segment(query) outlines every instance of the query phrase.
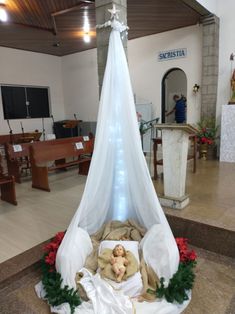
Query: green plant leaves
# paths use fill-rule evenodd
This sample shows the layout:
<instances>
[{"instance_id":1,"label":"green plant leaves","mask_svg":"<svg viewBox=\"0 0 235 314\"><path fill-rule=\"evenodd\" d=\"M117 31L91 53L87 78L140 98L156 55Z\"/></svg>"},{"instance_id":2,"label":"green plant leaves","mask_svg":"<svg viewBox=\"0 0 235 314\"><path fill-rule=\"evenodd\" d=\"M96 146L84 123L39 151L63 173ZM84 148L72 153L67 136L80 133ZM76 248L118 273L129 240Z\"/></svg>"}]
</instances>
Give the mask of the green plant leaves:
<instances>
[{"instance_id":1,"label":"green plant leaves","mask_svg":"<svg viewBox=\"0 0 235 314\"><path fill-rule=\"evenodd\" d=\"M191 262L184 263L180 263L177 271L170 280L168 285L166 288L164 285L165 279L163 278L160 279L160 283L159 287L157 287L155 291L153 290L148 289L148 291L147 292L152 294L155 293L158 298L163 298L164 296L166 300L171 303L176 302L180 304L181 304L186 300L188 300L188 291L192 289L195 278L195 273L194 275L193 268L195 267L196 263L195 261L189 261Z\"/></svg>"},{"instance_id":2,"label":"green plant leaves","mask_svg":"<svg viewBox=\"0 0 235 314\"><path fill-rule=\"evenodd\" d=\"M46 296L45 296L47 300L50 305L55 306L59 305L63 303L69 303L71 309L71 313L74 313L75 308L79 305L81 304L81 300L77 290L72 289L69 289L68 285L61 289L62 280L61 275L57 272L55 270L51 271L49 270L51 269L49 265L45 263L44 258L42 260L42 274L43 272L42 281L43 285L46 292Z\"/></svg>"}]
</instances>

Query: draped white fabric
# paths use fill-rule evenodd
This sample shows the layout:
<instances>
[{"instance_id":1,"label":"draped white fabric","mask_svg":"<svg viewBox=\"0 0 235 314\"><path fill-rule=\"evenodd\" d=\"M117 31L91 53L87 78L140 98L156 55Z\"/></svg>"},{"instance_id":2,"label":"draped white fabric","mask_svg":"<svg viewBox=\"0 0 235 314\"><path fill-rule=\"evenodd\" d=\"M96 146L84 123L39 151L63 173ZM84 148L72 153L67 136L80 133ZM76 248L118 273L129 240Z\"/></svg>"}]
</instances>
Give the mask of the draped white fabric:
<instances>
[{"instance_id":1,"label":"draped white fabric","mask_svg":"<svg viewBox=\"0 0 235 314\"><path fill-rule=\"evenodd\" d=\"M100 228L105 221L112 220L119 220L123 221L129 218L134 219L150 230L142 242L142 246L145 259L151 265L157 264L155 271L168 280L177 270L179 261L178 250L173 236L157 197L142 150L133 95L126 58L120 36L120 29L124 27L114 18L111 25L112 29L110 36L108 55L100 101L94 152L83 196L78 209L72 220L57 254L56 267L63 277L63 283L75 288L75 273L81 269L81 256L88 254L91 250L88 233L92 234ZM79 239L82 230L83 237Z\"/></svg>"}]
</instances>

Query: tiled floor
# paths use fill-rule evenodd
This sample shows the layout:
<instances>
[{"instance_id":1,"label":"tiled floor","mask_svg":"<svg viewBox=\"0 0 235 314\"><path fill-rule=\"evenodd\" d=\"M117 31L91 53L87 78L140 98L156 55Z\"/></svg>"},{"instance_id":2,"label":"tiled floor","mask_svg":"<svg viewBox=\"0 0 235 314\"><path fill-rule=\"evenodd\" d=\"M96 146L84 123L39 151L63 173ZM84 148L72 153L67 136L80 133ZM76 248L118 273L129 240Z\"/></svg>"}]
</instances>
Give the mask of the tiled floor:
<instances>
[{"instance_id":1,"label":"tiled floor","mask_svg":"<svg viewBox=\"0 0 235 314\"><path fill-rule=\"evenodd\" d=\"M76 210L82 195L86 177L77 175L77 169L72 169L65 172L59 172L50 175L50 180L51 192L46 192L31 188L31 182L29 177L24 179L23 184L16 184L16 189L18 206L14 206L5 202L0 201L0 263L46 240L51 237L58 231L66 229L73 215ZM203 161L199 160L197 173L193 174L189 165L187 181L187 192L190 194L191 204L181 211L174 211L169 209L165 209L166 212L194 220L226 228L235 231L235 164L229 163L220 163L217 161ZM162 182L159 180L154 182L158 193L162 192Z\"/></svg>"},{"instance_id":2,"label":"tiled floor","mask_svg":"<svg viewBox=\"0 0 235 314\"><path fill-rule=\"evenodd\" d=\"M174 210L165 208L165 212L167 213L201 222L215 226L235 231L235 163L221 163L215 160L206 160L208 161L198 160L197 171L194 175L191 170L192 164L188 166L186 189L186 193L188 193L190 198L190 204L182 210ZM155 187L158 194L163 193L163 183L162 178L154 182Z\"/></svg>"},{"instance_id":3,"label":"tiled floor","mask_svg":"<svg viewBox=\"0 0 235 314\"><path fill-rule=\"evenodd\" d=\"M80 201L86 179L86 176L79 176L76 169L72 169L68 171L55 173L50 175L51 192L46 192L31 188L31 183L30 179L25 179L23 184L16 184L16 189L18 205L14 206L8 203L0 201L0 262L10 258L50 238L57 232L67 228L74 213Z\"/></svg>"},{"instance_id":4,"label":"tiled floor","mask_svg":"<svg viewBox=\"0 0 235 314\"><path fill-rule=\"evenodd\" d=\"M235 314L235 263L234 259L215 254L205 250L201 250L197 248L194 248L198 255L198 263L196 267L196 278L192 294L192 299L188 307L184 312L184 314Z\"/></svg>"},{"instance_id":5,"label":"tiled floor","mask_svg":"<svg viewBox=\"0 0 235 314\"><path fill-rule=\"evenodd\" d=\"M32 189L30 178L26 178L21 185L16 185L17 192L18 206L14 206L0 201L0 262L18 254L53 236L57 231L66 229L78 205L84 188L86 177L77 175L77 168L71 170L50 175L51 193ZM192 174L189 164L187 183L187 191L190 195L191 202L189 206L180 211L173 211L169 209L164 209L168 213L225 228L235 230L235 164L227 164L214 161L199 161L197 174ZM196 272L197 275L190 304L184 313L189 314L234 314L235 304L235 264L233 259L200 249L196 249L199 256ZM0 292L0 314L48 314L49 310L47 305L36 297L34 290L34 284L40 280L40 271L35 271L26 275L19 281L15 281L5 290ZM162 181L154 182L158 194L162 192Z\"/></svg>"},{"instance_id":6,"label":"tiled floor","mask_svg":"<svg viewBox=\"0 0 235 314\"><path fill-rule=\"evenodd\" d=\"M192 299L188 307L184 312L184 314L235 314L235 298L234 294L235 290L235 262L230 258L221 256L207 251L194 248L199 256L196 268L196 278L194 287L192 293ZM21 280L12 282L6 290L0 292L0 314L49 314L50 312L46 303L42 300L38 299L34 291L34 286L40 279L40 271L38 270L25 275Z\"/></svg>"}]
</instances>

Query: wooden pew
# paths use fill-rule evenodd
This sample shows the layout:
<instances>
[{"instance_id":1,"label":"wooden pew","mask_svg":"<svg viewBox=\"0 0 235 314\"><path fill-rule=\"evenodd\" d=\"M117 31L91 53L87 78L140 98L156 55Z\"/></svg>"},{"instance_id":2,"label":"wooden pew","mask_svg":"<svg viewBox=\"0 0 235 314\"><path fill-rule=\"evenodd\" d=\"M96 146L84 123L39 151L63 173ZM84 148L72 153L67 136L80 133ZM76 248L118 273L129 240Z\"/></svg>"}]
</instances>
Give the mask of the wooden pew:
<instances>
[{"instance_id":1,"label":"wooden pew","mask_svg":"<svg viewBox=\"0 0 235 314\"><path fill-rule=\"evenodd\" d=\"M31 170L31 166L29 156L29 147L32 143L23 143L15 144L5 143L4 148L5 146L5 152L7 163L8 170L8 174L15 177L15 181L18 183L21 183L21 178L22 170L23 168ZM78 142L83 140L83 137L76 137L72 138L64 138L56 140L52 140L40 142L38 141L33 143L40 146L43 150L45 143L52 145L57 145L55 144L59 143ZM57 164L61 163L64 164L66 160L59 160L55 162ZM92 138L92 135L89 137Z\"/></svg>"},{"instance_id":2,"label":"wooden pew","mask_svg":"<svg viewBox=\"0 0 235 314\"><path fill-rule=\"evenodd\" d=\"M5 154L7 162L8 174L15 177L15 181L18 183L21 183L21 177L22 169L23 167L28 168L30 168L29 155L29 147L31 143L11 144L7 143L5 145Z\"/></svg>"},{"instance_id":3,"label":"wooden pew","mask_svg":"<svg viewBox=\"0 0 235 314\"><path fill-rule=\"evenodd\" d=\"M20 143L24 142L25 144L26 140L28 142L32 140L37 141L38 141L41 136L42 133L40 132L27 132L23 134L22 133L10 134L8 134L0 135L0 145L4 145L6 143Z\"/></svg>"},{"instance_id":4,"label":"wooden pew","mask_svg":"<svg viewBox=\"0 0 235 314\"><path fill-rule=\"evenodd\" d=\"M32 187L35 188L41 189L46 191L50 191L49 183L48 178L48 172L58 169L65 169L70 166L79 165L79 174L86 175L88 172L94 145L94 139L84 140L84 137L76 137L74 138L67 138L61 139L50 141L39 142L31 144L29 148L30 155L30 159L32 170ZM53 165L48 167L48 163L55 162ZM73 160L66 160L71 157L76 158Z\"/></svg>"},{"instance_id":5,"label":"wooden pew","mask_svg":"<svg viewBox=\"0 0 235 314\"><path fill-rule=\"evenodd\" d=\"M2 164L1 166L2 157L0 154L0 184L1 196L1 200L8 202L14 205L17 205L15 189L15 184L14 177L5 175L3 173Z\"/></svg>"}]
</instances>

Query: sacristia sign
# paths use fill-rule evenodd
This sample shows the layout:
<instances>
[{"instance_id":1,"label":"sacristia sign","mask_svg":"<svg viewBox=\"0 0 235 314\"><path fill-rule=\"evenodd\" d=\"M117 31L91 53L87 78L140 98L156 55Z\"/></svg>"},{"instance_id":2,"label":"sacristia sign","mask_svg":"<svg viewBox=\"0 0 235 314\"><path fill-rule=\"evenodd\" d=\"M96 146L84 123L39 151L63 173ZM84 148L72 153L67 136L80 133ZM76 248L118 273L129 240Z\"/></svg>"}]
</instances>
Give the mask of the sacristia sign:
<instances>
[{"instance_id":1,"label":"sacristia sign","mask_svg":"<svg viewBox=\"0 0 235 314\"><path fill-rule=\"evenodd\" d=\"M187 49L185 48L178 48L180 49L176 49L165 51L160 51L158 54L158 61L165 61L175 59L181 58L185 58L187 55Z\"/></svg>"}]
</instances>

